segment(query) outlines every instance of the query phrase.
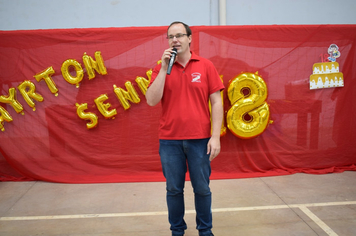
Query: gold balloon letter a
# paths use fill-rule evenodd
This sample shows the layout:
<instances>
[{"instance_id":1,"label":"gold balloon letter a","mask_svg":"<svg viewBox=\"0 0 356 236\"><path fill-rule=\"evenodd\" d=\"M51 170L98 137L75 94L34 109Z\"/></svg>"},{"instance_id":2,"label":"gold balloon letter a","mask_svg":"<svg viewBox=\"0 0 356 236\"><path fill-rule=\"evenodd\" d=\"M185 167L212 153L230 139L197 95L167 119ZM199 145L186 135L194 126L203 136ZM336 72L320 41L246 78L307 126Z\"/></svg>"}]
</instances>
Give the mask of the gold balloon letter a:
<instances>
[{"instance_id":1,"label":"gold balloon letter a","mask_svg":"<svg viewBox=\"0 0 356 236\"><path fill-rule=\"evenodd\" d=\"M1 106L0 107L0 129L1 131L5 131L3 124L4 121L9 122L13 121L13 120L10 114Z\"/></svg>"}]
</instances>

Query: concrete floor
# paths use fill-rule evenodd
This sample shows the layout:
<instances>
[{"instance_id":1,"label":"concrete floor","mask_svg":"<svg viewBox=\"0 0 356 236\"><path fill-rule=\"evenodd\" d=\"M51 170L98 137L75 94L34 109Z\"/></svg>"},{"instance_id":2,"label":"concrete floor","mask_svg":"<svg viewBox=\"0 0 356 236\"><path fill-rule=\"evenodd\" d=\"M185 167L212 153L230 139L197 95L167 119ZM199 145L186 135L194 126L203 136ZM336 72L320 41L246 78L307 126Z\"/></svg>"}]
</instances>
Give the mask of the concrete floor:
<instances>
[{"instance_id":1,"label":"concrete floor","mask_svg":"<svg viewBox=\"0 0 356 236\"><path fill-rule=\"evenodd\" d=\"M166 236L170 235L165 202L165 183L124 183L102 184L63 184L40 182L0 182L0 236L28 236L33 235L56 236L97 236L102 235L109 236L113 235L128 236ZM330 235L337 236L356 236L356 172L349 171L338 174L317 175L297 174L285 176L227 180L215 180L210 183L213 194L213 231L216 236L287 236L291 235L300 236ZM192 189L187 181L185 194L186 200L186 221L188 226L185 236L199 235L195 229L195 216Z\"/></svg>"}]
</instances>

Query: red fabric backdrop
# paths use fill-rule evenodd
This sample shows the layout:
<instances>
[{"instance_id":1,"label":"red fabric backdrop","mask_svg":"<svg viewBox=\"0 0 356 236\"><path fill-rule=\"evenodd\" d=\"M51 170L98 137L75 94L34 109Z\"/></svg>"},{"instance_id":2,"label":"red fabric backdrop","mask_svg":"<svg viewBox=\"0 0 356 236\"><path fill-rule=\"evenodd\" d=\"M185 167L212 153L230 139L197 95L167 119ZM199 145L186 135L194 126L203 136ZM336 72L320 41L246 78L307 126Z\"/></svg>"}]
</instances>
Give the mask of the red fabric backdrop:
<instances>
[{"instance_id":1,"label":"red fabric backdrop","mask_svg":"<svg viewBox=\"0 0 356 236\"><path fill-rule=\"evenodd\" d=\"M149 107L135 80L137 76L147 77L146 72L155 66L167 44L165 27L81 29L17 31L0 31L0 95L7 96L10 88L16 88L18 101L24 106L24 115L19 114L8 104L0 103L13 118L12 122L2 122L6 131L0 132L0 181L33 180L73 183L154 181L163 181L158 150L158 123L161 106ZM290 174L300 172L320 174L348 170L356 170L356 100L352 93L356 90L356 25L302 25L294 26L192 26L193 34L192 50L214 63L227 88L230 80L242 72L258 72L267 84L271 118L274 122L259 136L252 139L239 139L229 131L221 139L222 152L212 163L212 179L253 177ZM313 64L322 61L330 44L337 44L342 55L337 60L344 77L345 87L309 90L309 77L312 73ZM107 69L107 75L96 74L95 79L89 80L86 73L78 88L65 81L61 72L61 64L68 59L75 59L84 67L82 57L85 52L93 58L96 51L100 51ZM138 104L131 103L131 108L124 110L113 90L113 85L123 88L126 81L132 82L141 100ZM27 79L35 84L37 93L43 96L44 102L35 101L36 111L29 107L16 87ZM88 111L98 115L98 126L89 130L85 127L87 122L76 115L76 103L88 103ZM93 99L107 93L112 108L118 111L114 119L105 119L96 107ZM53 95L44 81L37 82L33 76L51 66L56 71L52 78L58 89L58 96ZM226 112L232 107L224 90L224 108Z\"/></svg>"}]
</instances>

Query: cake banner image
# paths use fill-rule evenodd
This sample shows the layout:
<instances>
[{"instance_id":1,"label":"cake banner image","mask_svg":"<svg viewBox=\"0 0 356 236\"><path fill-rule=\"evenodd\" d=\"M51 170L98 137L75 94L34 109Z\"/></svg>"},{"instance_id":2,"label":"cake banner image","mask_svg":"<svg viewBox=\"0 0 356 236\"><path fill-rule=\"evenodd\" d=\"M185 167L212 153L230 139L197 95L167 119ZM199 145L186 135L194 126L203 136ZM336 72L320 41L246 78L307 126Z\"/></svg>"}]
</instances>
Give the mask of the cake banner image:
<instances>
[{"instance_id":1,"label":"cake banner image","mask_svg":"<svg viewBox=\"0 0 356 236\"><path fill-rule=\"evenodd\" d=\"M321 89L325 88L344 87L344 81L343 74L339 70L339 64L335 60L340 57L341 54L337 45L335 44L331 44L328 49L329 56L324 57L326 60L320 63L315 63L313 66L313 73L310 77L310 89Z\"/></svg>"}]
</instances>

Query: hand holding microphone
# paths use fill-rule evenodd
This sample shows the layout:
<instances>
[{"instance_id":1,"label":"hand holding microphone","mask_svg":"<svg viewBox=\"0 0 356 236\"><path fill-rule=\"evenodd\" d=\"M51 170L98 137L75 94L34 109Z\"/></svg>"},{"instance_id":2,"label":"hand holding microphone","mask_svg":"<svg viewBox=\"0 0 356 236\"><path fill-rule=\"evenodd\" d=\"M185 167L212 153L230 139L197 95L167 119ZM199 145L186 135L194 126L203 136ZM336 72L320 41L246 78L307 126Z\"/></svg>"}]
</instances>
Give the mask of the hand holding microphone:
<instances>
[{"instance_id":1,"label":"hand holding microphone","mask_svg":"<svg viewBox=\"0 0 356 236\"><path fill-rule=\"evenodd\" d=\"M167 72L167 75L170 75L172 68L173 65L177 55L177 49L175 48L173 48L172 55L169 61Z\"/></svg>"}]
</instances>

